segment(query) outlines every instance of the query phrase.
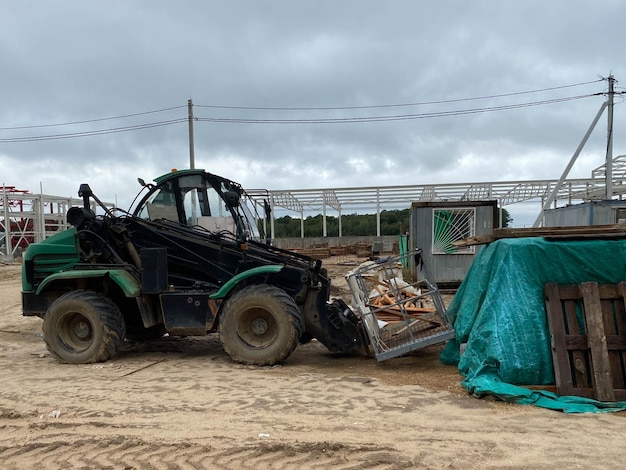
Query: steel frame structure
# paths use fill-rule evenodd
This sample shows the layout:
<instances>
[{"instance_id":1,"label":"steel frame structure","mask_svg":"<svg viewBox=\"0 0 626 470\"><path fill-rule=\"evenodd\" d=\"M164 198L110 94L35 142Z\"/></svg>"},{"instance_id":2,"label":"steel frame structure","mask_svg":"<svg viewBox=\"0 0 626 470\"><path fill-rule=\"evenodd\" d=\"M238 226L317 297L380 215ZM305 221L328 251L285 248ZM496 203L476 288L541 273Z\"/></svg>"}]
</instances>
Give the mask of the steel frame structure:
<instances>
[{"instance_id":1,"label":"steel frame structure","mask_svg":"<svg viewBox=\"0 0 626 470\"><path fill-rule=\"evenodd\" d=\"M270 233L274 239L274 220L276 210L297 212L301 221L301 237L304 238L304 224L305 212L323 215L323 235L327 237L326 226L326 217L328 209L333 209L337 212L339 221L339 237L341 237L341 214L346 211L364 211L371 214L375 211L377 218L377 236L380 236L380 212L386 209L390 210L410 207L411 202L473 201L496 200L500 208L520 202L537 201L541 203L537 213L541 213L545 202L552 194L559 183L561 183L554 196L553 207L557 207L561 204L569 204L606 199L606 164L592 170L592 178L583 178L559 180L537 180L411 185L371 187L358 187L276 190L253 190L247 191L258 206L263 207L263 200L267 201L272 209ZM611 195L621 199L626 192L626 154L613 158Z\"/></svg>"},{"instance_id":2,"label":"steel frame structure","mask_svg":"<svg viewBox=\"0 0 626 470\"><path fill-rule=\"evenodd\" d=\"M66 218L67 210L73 206L83 206L83 199L29 193L25 191L17 190L10 186L2 186L0 190L0 260L9 261L19 256L24 249L31 243L41 241L59 231L69 227ZM105 203L109 208L114 206L109 203ZM96 210L95 206L91 209Z\"/></svg>"},{"instance_id":3,"label":"steel frame structure","mask_svg":"<svg viewBox=\"0 0 626 470\"><path fill-rule=\"evenodd\" d=\"M278 190L248 190L249 194L257 205L263 208L266 200L272 209L269 229L271 237L275 238L274 221L276 210L298 213L301 221L301 237L305 238L304 227L305 213L323 214L323 232L326 237L326 217L329 210L337 211L339 223L339 236L342 237L341 216L345 210L375 212L377 219L377 231L376 236L380 236L380 211L410 207L412 202L469 201L496 200L501 208L512 204L534 200L541 203L538 212L542 210L544 203L558 184L557 180L514 181L390 186ZM68 228L66 214L69 207L82 205L82 199L29 193L5 186L0 188L0 259L11 260L18 256L30 243L40 241L60 230ZM606 164L592 170L592 178L583 179L565 179L557 190L553 205L558 208L559 203L568 204L606 199ZM611 194L621 200L626 191L626 154L613 158ZM109 202L104 204L113 207Z\"/></svg>"},{"instance_id":4,"label":"steel frame structure","mask_svg":"<svg viewBox=\"0 0 626 470\"><path fill-rule=\"evenodd\" d=\"M23 191L17 191L9 187L3 187L0 196L0 257L7 259L12 259L20 254L30 243L40 241L57 231L67 228L66 213L71 206L81 204L80 200L37 194L33 194Z\"/></svg>"}]
</instances>

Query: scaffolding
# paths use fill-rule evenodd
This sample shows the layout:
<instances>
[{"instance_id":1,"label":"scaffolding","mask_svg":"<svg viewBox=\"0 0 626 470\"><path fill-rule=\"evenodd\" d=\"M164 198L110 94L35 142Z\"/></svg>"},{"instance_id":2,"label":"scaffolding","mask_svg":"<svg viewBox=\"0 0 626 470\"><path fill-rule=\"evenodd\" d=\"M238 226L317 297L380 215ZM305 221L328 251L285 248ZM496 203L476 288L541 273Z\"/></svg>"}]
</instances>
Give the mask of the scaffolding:
<instances>
[{"instance_id":1,"label":"scaffolding","mask_svg":"<svg viewBox=\"0 0 626 470\"><path fill-rule=\"evenodd\" d=\"M284 190L274 191L265 189L247 191L257 204L263 207L265 200L270 205L272 218L271 237L275 238L273 221L277 211L296 211L302 220L306 211L323 215L324 223L329 209L334 209L340 217L342 213L361 211L377 214L377 236L380 236L380 212L385 209L390 210L409 207L414 202L440 202L497 200L499 208L518 203L532 201L538 202L538 213L549 198L553 196L552 207L556 208L560 204L570 204L602 200L606 200L606 165L593 170L592 178L564 179L559 186L559 180L538 180L412 185L372 187L356 187ZM620 155L614 159L614 170L612 175L611 196L621 200L626 192L626 155ZM305 238L303 222L301 228L301 237Z\"/></svg>"}]
</instances>

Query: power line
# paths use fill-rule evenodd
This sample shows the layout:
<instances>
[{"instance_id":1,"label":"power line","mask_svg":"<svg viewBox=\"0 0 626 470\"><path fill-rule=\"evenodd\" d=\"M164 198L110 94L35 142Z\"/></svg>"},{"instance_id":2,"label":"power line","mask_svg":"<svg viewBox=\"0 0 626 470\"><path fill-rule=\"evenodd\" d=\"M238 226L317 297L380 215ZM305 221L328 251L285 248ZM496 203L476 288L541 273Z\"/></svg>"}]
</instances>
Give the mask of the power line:
<instances>
[{"instance_id":1,"label":"power line","mask_svg":"<svg viewBox=\"0 0 626 470\"><path fill-rule=\"evenodd\" d=\"M322 107L264 107L242 106L208 105L200 105L196 104L193 106L201 108L224 109L255 110L284 110L288 111L297 110L339 110L362 109L369 109L403 107L439 104L445 104L459 102L481 100L522 95L562 89L592 84L605 80L601 78L597 80L540 89L517 92L447 100L431 101L396 104L389 104L362 106ZM101 122L111 120L121 119L157 113L186 108L182 105L149 111L85 120L48 124L6 127L0 127L0 130L15 130L54 127Z\"/></svg>"},{"instance_id":2,"label":"power line","mask_svg":"<svg viewBox=\"0 0 626 470\"><path fill-rule=\"evenodd\" d=\"M195 121L221 123L244 124L328 124L377 122L422 119L499 111L577 100L605 94L603 93L590 94L544 100L515 104L412 114L378 115L361 117L327 118L278 119L272 118L263 119L243 118L208 117L196 117ZM528 91L461 99L415 103L367 106L358 106L322 108L237 107L194 105L203 108L253 110L345 110L391 108L424 104L443 104L528 94L567 88L596 83L594 81ZM139 130L170 125L187 122L188 118L183 117L175 119L133 125L95 130L34 136L0 138L0 143L7 143L28 142L86 137ZM186 108L186 106L176 106L151 111L94 119L55 124L38 125L0 128L0 130L19 130L85 124L139 116Z\"/></svg>"},{"instance_id":3,"label":"power line","mask_svg":"<svg viewBox=\"0 0 626 470\"><path fill-rule=\"evenodd\" d=\"M463 115L514 109L578 100L600 95L604 93L596 93L591 94L560 98L508 105L435 112L412 114L361 117L339 118L299 119L267 119L203 117L196 117L196 121L242 124L323 124L376 122L421 119Z\"/></svg>"},{"instance_id":4,"label":"power line","mask_svg":"<svg viewBox=\"0 0 626 470\"><path fill-rule=\"evenodd\" d=\"M154 122L122 127L96 130L70 133L48 135L4 138L0 138L0 143L30 142L48 140L54 140L93 136L132 131L170 125L178 123L187 122L187 118L180 118L167 121Z\"/></svg>"},{"instance_id":5,"label":"power line","mask_svg":"<svg viewBox=\"0 0 626 470\"><path fill-rule=\"evenodd\" d=\"M551 91L592 84L603 81L603 79L553 87L525 91L466 98L408 103L359 106L327 107L265 107L243 106L209 105L204 105L194 104L195 107L204 108L238 110L265 110L288 111L303 111L326 110L342 110L405 107L440 104L445 104L469 101L473 101L507 97Z\"/></svg>"},{"instance_id":6,"label":"power line","mask_svg":"<svg viewBox=\"0 0 626 470\"><path fill-rule=\"evenodd\" d=\"M72 125L92 123L126 118L140 116L185 108L185 106L175 106L156 110L122 115L102 118L61 123L24 126L8 127L0 127L0 130L15 130L28 129L52 127L56 127Z\"/></svg>"}]
</instances>

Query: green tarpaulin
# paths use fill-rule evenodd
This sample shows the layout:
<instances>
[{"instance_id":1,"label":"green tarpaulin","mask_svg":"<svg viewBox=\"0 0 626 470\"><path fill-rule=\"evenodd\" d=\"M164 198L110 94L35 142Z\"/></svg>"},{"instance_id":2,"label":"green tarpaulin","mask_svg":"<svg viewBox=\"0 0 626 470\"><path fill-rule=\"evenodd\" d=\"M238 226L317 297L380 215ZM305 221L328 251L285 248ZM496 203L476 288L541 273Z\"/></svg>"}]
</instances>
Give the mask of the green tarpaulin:
<instances>
[{"instance_id":1,"label":"green tarpaulin","mask_svg":"<svg viewBox=\"0 0 626 470\"><path fill-rule=\"evenodd\" d=\"M588 240L548 241L542 238L501 239L486 246L480 251L447 310L453 320L457 340L448 342L441 356L442 363L458 365L459 371L464 377L462 384L469 392L478 396L491 395L513 402L535 405L567 412L594 412L626 410L626 402L604 403L578 397L560 397L551 393L526 389L524 385L554 385L554 373L543 291L545 283L576 284L587 281L614 284L626 279L626 240ZM465 352L460 356L460 344L465 344Z\"/></svg>"}]
</instances>

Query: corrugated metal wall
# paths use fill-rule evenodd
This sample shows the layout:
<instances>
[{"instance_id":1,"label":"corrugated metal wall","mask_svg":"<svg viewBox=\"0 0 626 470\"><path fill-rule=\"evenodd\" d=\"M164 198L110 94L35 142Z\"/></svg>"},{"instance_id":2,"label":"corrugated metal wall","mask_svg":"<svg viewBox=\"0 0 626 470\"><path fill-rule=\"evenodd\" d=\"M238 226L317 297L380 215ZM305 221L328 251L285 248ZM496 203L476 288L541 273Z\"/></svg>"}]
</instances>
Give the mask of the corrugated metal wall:
<instances>
[{"instance_id":1,"label":"corrugated metal wall","mask_svg":"<svg viewBox=\"0 0 626 470\"><path fill-rule=\"evenodd\" d=\"M619 214L626 209L626 201L618 200L604 201L597 201L568 206L544 211L544 226L548 227L571 226L604 225L609 225L619 223L623 223Z\"/></svg>"}]
</instances>

